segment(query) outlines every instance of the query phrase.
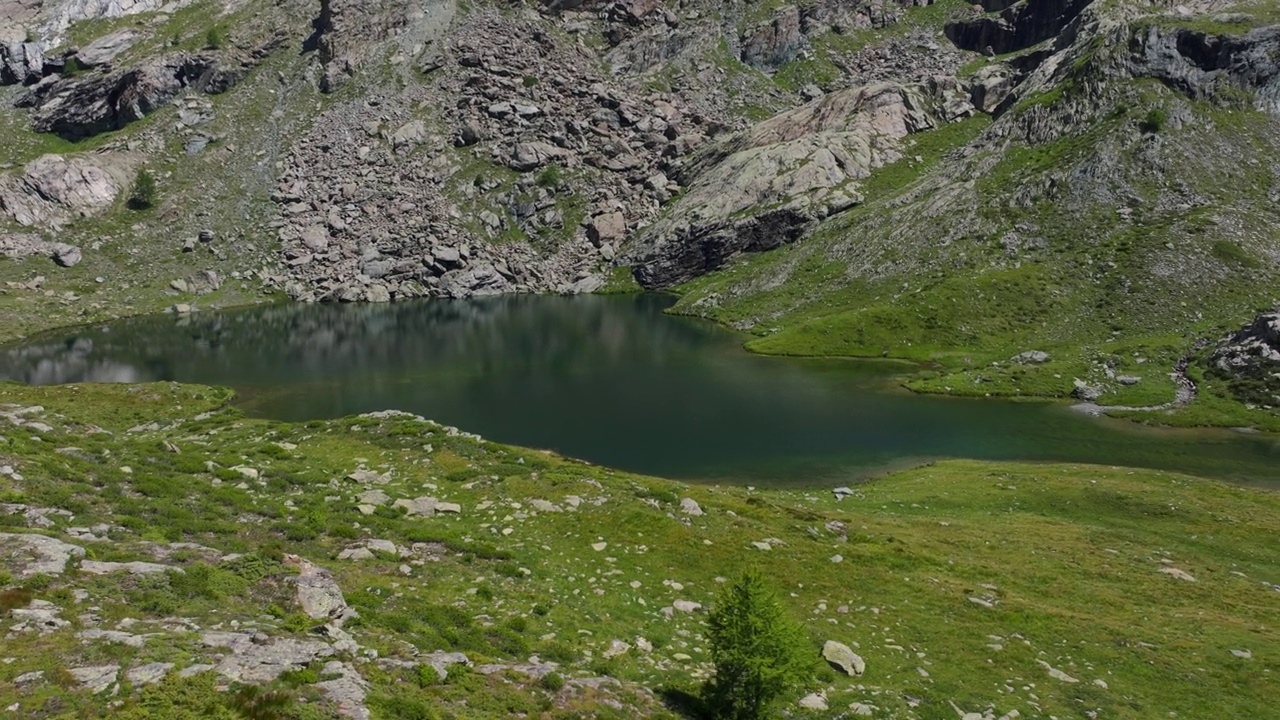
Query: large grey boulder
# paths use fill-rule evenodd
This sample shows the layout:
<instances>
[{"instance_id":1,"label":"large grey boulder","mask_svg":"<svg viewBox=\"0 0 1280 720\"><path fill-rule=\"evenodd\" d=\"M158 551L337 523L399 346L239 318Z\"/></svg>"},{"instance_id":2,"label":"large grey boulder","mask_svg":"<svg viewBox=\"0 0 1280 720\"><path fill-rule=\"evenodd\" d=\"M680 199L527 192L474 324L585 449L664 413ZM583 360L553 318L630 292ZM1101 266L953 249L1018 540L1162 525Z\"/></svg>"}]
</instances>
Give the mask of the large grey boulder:
<instances>
[{"instance_id":1,"label":"large grey boulder","mask_svg":"<svg viewBox=\"0 0 1280 720\"><path fill-rule=\"evenodd\" d=\"M299 573L293 580L296 587L296 598L304 613L314 619L340 618L348 608L341 589L329 571L301 558L291 555L288 561L299 569Z\"/></svg>"},{"instance_id":2,"label":"large grey boulder","mask_svg":"<svg viewBox=\"0 0 1280 720\"><path fill-rule=\"evenodd\" d=\"M829 663L849 676L861 676L865 671L865 663L861 657L855 653L847 645L834 641L829 640L824 643L822 650L822 657Z\"/></svg>"}]
</instances>

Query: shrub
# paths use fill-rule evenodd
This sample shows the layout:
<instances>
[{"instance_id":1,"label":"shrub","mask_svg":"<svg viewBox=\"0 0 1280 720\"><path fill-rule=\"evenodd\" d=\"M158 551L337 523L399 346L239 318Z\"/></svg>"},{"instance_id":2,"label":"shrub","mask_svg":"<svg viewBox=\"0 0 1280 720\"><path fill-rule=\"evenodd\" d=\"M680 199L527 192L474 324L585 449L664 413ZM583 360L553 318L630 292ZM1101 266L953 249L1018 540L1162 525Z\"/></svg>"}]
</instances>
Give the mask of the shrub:
<instances>
[{"instance_id":1,"label":"shrub","mask_svg":"<svg viewBox=\"0 0 1280 720\"><path fill-rule=\"evenodd\" d=\"M704 686L703 694L712 718L727 720L756 720L767 717L780 699L807 678L811 669L806 660L807 644L801 627L786 616L781 604L758 571L746 571L723 591L714 606L709 619L709 637L715 676Z\"/></svg>"},{"instance_id":2,"label":"shrub","mask_svg":"<svg viewBox=\"0 0 1280 720\"><path fill-rule=\"evenodd\" d=\"M75 57L70 57L66 59L62 73L64 77L71 78L78 76L84 72L84 68Z\"/></svg>"},{"instance_id":3,"label":"shrub","mask_svg":"<svg viewBox=\"0 0 1280 720\"><path fill-rule=\"evenodd\" d=\"M128 204L131 209L138 210L145 210L154 206L158 196L158 189L156 180L150 172L143 168L138 173L132 188Z\"/></svg>"},{"instance_id":4,"label":"shrub","mask_svg":"<svg viewBox=\"0 0 1280 720\"><path fill-rule=\"evenodd\" d=\"M225 40L222 32L219 28L215 27L208 30L205 37L205 44L207 49L216 50L220 49L223 45Z\"/></svg>"},{"instance_id":5,"label":"shrub","mask_svg":"<svg viewBox=\"0 0 1280 720\"><path fill-rule=\"evenodd\" d=\"M540 685L545 689L553 693L558 692L565 686L565 680L563 676L556 672L549 672L541 678Z\"/></svg>"},{"instance_id":6,"label":"shrub","mask_svg":"<svg viewBox=\"0 0 1280 720\"><path fill-rule=\"evenodd\" d=\"M549 165L541 171L536 179L537 185L544 188L552 189L560 186L563 181L563 170L557 165Z\"/></svg>"},{"instance_id":7,"label":"shrub","mask_svg":"<svg viewBox=\"0 0 1280 720\"><path fill-rule=\"evenodd\" d=\"M1163 131L1167 124L1168 116L1166 111L1161 107L1152 107L1147 113L1144 119L1140 124L1142 131L1153 134Z\"/></svg>"},{"instance_id":8,"label":"shrub","mask_svg":"<svg viewBox=\"0 0 1280 720\"><path fill-rule=\"evenodd\" d=\"M0 613L6 613L11 610L27 606L35 595L30 590L24 589L12 589L8 590L0 591Z\"/></svg>"}]
</instances>

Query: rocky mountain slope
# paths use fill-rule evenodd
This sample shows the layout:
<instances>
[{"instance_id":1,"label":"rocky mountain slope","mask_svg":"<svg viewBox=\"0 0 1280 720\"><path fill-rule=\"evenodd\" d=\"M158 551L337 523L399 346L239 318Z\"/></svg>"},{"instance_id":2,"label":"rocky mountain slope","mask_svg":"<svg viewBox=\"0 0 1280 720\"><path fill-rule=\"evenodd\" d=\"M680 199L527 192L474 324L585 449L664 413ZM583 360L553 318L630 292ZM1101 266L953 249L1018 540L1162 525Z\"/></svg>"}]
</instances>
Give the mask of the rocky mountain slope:
<instances>
[{"instance_id":1,"label":"rocky mountain slope","mask_svg":"<svg viewBox=\"0 0 1280 720\"><path fill-rule=\"evenodd\" d=\"M1162 403L1174 386L1167 369L1199 339L1220 337L1274 303L1277 94L1276 11L1267 2L1208 2L1172 8L1101 1L940 2L501 2L285 0L270 5L223 0L112 2L10 0L0 11L0 122L10 151L0 171L0 243L6 335L126 313L253 302L282 294L301 301L384 301L515 292L584 292L628 286L681 287L684 308L753 331L760 351L817 354L885 354L936 360L945 372L917 388L948 392L1066 395L1082 381L1116 404ZM132 181L143 168L159 179L160 201L151 211L128 207ZM1007 359L1034 349L1054 359L1030 366ZM1116 371L1143 378L1141 387L1112 383Z\"/></svg>"},{"instance_id":2,"label":"rocky mountain slope","mask_svg":"<svg viewBox=\"0 0 1280 720\"><path fill-rule=\"evenodd\" d=\"M17 151L0 183L0 209L9 222L7 245L41 248L52 239L81 248L85 270L55 274L37 263L5 267L17 296L9 302L18 315L56 314L89 317L152 307L185 293L169 284L194 271L214 272L223 280L204 303L246 301L263 289L304 300L383 301L428 295L461 296L502 292L583 292L603 287L635 230L651 222L684 191L673 168L710 140L824 93L807 75L826 76L838 60L852 73L864 67L879 80L906 81L960 60L931 41L904 46L905 8L815 3L804 8L712 3L496 3L458 9L453 2L283 2L270 6L204 0L185 3L20 3L3 13L0 83L6 84L3 117ZM124 208L130 177L144 166L161 177L161 206L148 214ZM828 41L821 67L778 82L770 74L800 63ZM858 34L895 27L883 43L868 46ZM85 288L85 281L130 279L129 288ZM865 56L901 49L891 64Z\"/></svg>"}]
</instances>

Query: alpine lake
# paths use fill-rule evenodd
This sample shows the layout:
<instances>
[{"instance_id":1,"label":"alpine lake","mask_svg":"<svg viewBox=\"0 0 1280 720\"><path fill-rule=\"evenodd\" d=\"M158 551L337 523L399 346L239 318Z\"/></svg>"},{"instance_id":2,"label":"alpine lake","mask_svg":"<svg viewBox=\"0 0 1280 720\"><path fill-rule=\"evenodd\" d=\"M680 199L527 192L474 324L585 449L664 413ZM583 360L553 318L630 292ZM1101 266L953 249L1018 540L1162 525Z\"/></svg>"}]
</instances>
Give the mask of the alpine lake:
<instances>
[{"instance_id":1,"label":"alpine lake","mask_svg":"<svg viewBox=\"0 0 1280 720\"><path fill-rule=\"evenodd\" d=\"M626 470L684 480L799 487L832 487L941 458L1070 462L1165 469L1280 490L1280 436L1208 429L1171 429L1073 412L1067 403L952 398L910 393L899 384L916 366L880 360L802 359L756 356L742 349L742 336L712 323L665 314L673 299L658 295L564 297L514 296L465 300L427 300L386 305L274 305L235 310L143 317L58 332L0 349L0 378L34 384L173 381L234 387L246 415L288 421L331 418L389 409L407 411L504 443L539 448Z\"/></svg>"}]
</instances>

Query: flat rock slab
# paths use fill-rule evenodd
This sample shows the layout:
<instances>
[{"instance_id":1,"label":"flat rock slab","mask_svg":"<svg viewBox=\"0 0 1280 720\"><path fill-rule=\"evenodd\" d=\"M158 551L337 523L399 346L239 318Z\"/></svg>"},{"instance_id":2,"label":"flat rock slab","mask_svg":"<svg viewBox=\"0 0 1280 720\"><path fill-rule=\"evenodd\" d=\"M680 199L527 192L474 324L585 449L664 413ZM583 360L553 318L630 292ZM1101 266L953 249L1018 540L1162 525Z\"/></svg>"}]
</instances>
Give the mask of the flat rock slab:
<instances>
[{"instance_id":1,"label":"flat rock slab","mask_svg":"<svg viewBox=\"0 0 1280 720\"><path fill-rule=\"evenodd\" d=\"M93 575L104 575L116 572L123 572L133 575L143 575L163 573L172 570L176 572L183 572L181 568L155 563L137 561L124 563L83 560L80 565L81 571Z\"/></svg>"},{"instance_id":2,"label":"flat rock slab","mask_svg":"<svg viewBox=\"0 0 1280 720\"><path fill-rule=\"evenodd\" d=\"M8 534L0 533L0 566L10 568L23 578L41 574L59 574L64 573L68 560L73 557L82 557L86 554L84 548L64 542L55 538L37 534Z\"/></svg>"},{"instance_id":3,"label":"flat rock slab","mask_svg":"<svg viewBox=\"0 0 1280 720\"><path fill-rule=\"evenodd\" d=\"M120 665L104 665L69 669L69 673L84 687L88 689L94 694L98 694L104 692L116 682L120 669Z\"/></svg>"},{"instance_id":4,"label":"flat rock slab","mask_svg":"<svg viewBox=\"0 0 1280 720\"><path fill-rule=\"evenodd\" d=\"M321 641L284 638L267 638L265 642L248 633L225 632L206 632L201 635L201 642L206 646L231 650L215 667L219 673L232 681L259 684L271 682L285 671L303 667L318 659L330 656L335 652L330 645Z\"/></svg>"},{"instance_id":5,"label":"flat rock slab","mask_svg":"<svg viewBox=\"0 0 1280 720\"><path fill-rule=\"evenodd\" d=\"M155 662L133 668L126 673L126 677L132 685L137 686L153 684L161 681L176 666L172 663Z\"/></svg>"}]
</instances>

